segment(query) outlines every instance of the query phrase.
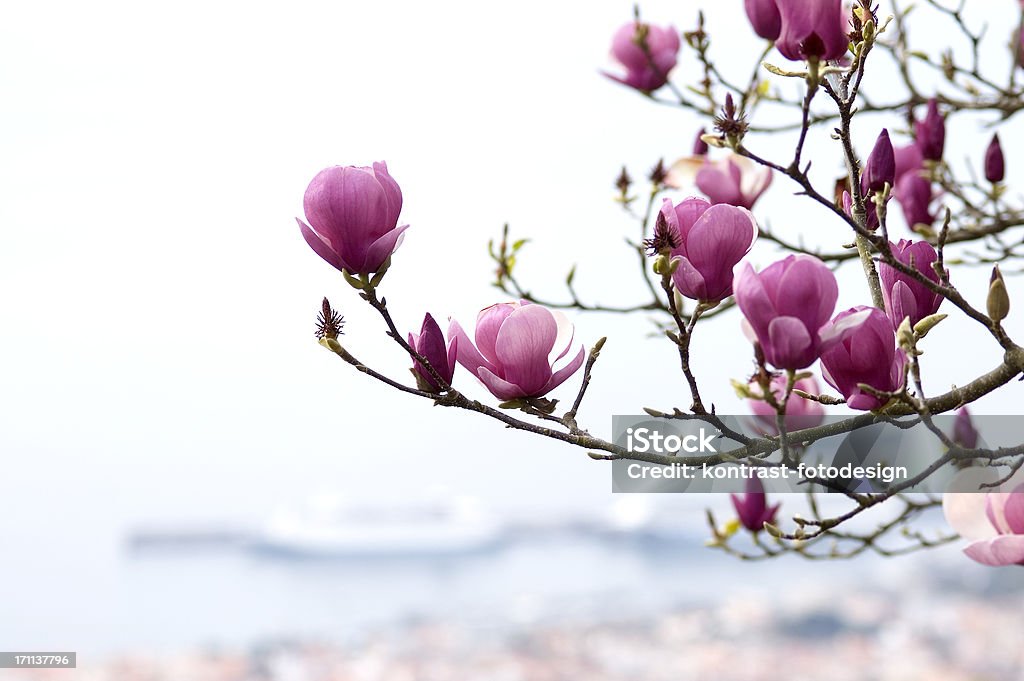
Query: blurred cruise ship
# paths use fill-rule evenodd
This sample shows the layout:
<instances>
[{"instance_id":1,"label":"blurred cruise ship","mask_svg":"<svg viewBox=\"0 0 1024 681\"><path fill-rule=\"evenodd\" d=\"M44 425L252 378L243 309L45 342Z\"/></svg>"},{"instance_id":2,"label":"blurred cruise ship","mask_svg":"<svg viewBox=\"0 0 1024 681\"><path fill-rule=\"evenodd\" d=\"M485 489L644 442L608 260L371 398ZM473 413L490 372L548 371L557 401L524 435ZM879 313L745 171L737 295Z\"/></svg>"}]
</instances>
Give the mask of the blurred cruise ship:
<instances>
[{"instance_id":1,"label":"blurred cruise ship","mask_svg":"<svg viewBox=\"0 0 1024 681\"><path fill-rule=\"evenodd\" d=\"M340 497L325 496L312 499L300 507L281 508L274 512L263 530L251 537L250 548L261 553L294 558L384 558L451 556L482 552L497 547L503 536L503 528L483 510L476 499L460 497L405 503L400 506L362 506L350 504Z\"/></svg>"}]
</instances>

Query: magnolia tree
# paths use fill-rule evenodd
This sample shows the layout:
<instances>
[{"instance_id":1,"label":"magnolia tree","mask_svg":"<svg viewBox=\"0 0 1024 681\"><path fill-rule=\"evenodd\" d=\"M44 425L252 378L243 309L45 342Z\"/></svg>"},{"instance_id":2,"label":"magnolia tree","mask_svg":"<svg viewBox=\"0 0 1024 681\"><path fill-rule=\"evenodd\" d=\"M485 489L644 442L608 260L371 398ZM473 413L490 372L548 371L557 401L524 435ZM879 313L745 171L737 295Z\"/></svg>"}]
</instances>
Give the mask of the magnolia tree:
<instances>
[{"instance_id":1,"label":"magnolia tree","mask_svg":"<svg viewBox=\"0 0 1024 681\"><path fill-rule=\"evenodd\" d=\"M638 220L641 237L629 243L647 294L634 305L613 308L584 303L567 275L570 303L554 303L533 293L516 278L515 263L525 240L510 240L507 229L490 251L497 266L495 285L511 299L482 309L471 332L453 320L446 330L428 312L415 332L393 319L380 288L407 226L399 226L403 194L385 164L325 168L306 189L300 230L306 241L380 316L397 351L409 357L415 384L384 374L356 359L341 342L343 319L325 298L318 320L319 342L357 370L411 397L479 413L506 426L585 449L592 459L709 467L740 462L761 469L797 467L809 446L825 438L895 421L927 430L938 446L933 461L913 476L878 491L839 490L846 509L827 514L809 490L805 514L786 513L768 501L759 476L749 477L745 494L732 495L738 518L720 526L709 512L711 545L750 560L795 552L809 558L848 557L870 550L890 555L948 543L958 535L914 527L923 511L943 505L951 526L974 541L964 550L972 559L991 565L1024 564L1024 488L1014 475L1024 463L1024 445L984 448L967 406L1019 378L1024 370L1024 350L1003 326L1011 301L999 266L1022 256L1024 211L1007 193L998 127L1024 108L1024 34L1019 23L1010 30L976 31L965 2L954 8L946 0L898 1L879 7L866 0L845 7L840 0L744 0L752 40L764 40L764 52L741 81L719 69L702 15L691 32L643 22L639 12L613 35L611 53L622 68L607 77L656 102L687 110L699 129L691 157L657 165L639 188L624 167L616 183L620 205ZM667 411L643 408L652 419L706 423L734 441L732 449L690 456L636 450L593 435L576 419L605 339L584 350L561 309L661 315L664 335L675 347L689 405ZM988 372L942 394L925 394L921 374L942 369L920 359L927 335L942 333L946 315L963 315L986 330L993 365ZM691 339L738 312L750 343L754 373L730 386L702 386L692 370ZM821 251L767 230L752 211L766 190L790 183L794 201L814 202L828 210L832 223L815 225L834 245ZM965 169L946 162L945 139L966 117L980 115L995 134ZM831 153L847 170L832 186L813 182L805 148L810 130L831 131ZM756 436L738 432L714 411L712 396L735 388L763 427ZM912 30L917 17L929 11L970 47L966 58L934 49ZM907 494L930 476L951 469L977 477L979 494ZM856 266L866 282L862 304L839 311L836 271ZM986 300L968 300L958 287L958 271L979 265L992 268ZM783 251L783 257L759 270L744 260L758 239ZM783 135L794 142L783 158L759 153L760 142ZM983 55L1001 50L1011 55L1012 67L996 74L984 69ZM867 155L858 154L851 132L858 124L878 137ZM567 380L579 388L567 409L547 395ZM462 394L463 381L480 382L494 398L489 404ZM868 510L885 512L867 531L853 520ZM823 405L842 405L848 416L825 422ZM693 67L674 83L673 70L681 58L693 59ZM934 419L944 413L956 413L955 427L941 429ZM673 189L700 195L677 202L664 196ZM734 376L749 372L749 359L737 360ZM920 69L934 70L936 77L919 83Z\"/></svg>"}]
</instances>

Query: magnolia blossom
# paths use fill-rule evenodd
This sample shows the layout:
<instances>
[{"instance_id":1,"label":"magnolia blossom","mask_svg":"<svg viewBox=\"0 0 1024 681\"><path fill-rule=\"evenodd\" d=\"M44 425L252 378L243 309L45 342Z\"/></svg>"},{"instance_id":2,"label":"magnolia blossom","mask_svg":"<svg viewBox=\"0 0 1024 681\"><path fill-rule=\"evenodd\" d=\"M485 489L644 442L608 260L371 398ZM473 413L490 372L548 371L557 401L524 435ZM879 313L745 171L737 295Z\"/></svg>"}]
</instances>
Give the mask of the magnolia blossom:
<instances>
[{"instance_id":1,"label":"magnolia blossom","mask_svg":"<svg viewBox=\"0 0 1024 681\"><path fill-rule=\"evenodd\" d=\"M966 449L972 449L978 446L979 434L973 423L970 412L967 406L963 406L957 412L954 422L952 437L953 442Z\"/></svg>"},{"instance_id":2,"label":"magnolia blossom","mask_svg":"<svg viewBox=\"0 0 1024 681\"><path fill-rule=\"evenodd\" d=\"M660 216L668 230L678 237L677 244L670 252L675 271L672 277L675 287L682 295L695 300L717 302L732 294L733 268L749 251L758 233L756 221L748 210L728 205L713 206L701 198L689 198L674 207L670 199L665 199Z\"/></svg>"},{"instance_id":3,"label":"magnolia blossom","mask_svg":"<svg viewBox=\"0 0 1024 681\"><path fill-rule=\"evenodd\" d=\"M909 317L910 324L914 325L922 319L936 312L943 301L943 297L912 277L897 270L884 262L880 262L878 270L886 312L894 327L898 328L903 319ZM897 244L890 243L890 249L898 262L912 267L932 282L939 283L939 276L931 265L939 258L933 246L925 241L900 240Z\"/></svg>"},{"instance_id":4,"label":"magnolia blossom","mask_svg":"<svg viewBox=\"0 0 1024 681\"><path fill-rule=\"evenodd\" d=\"M674 27L663 27L637 22L629 22L618 29L613 37L612 56L625 67L627 73L623 76L604 74L612 79L643 92L650 92L658 89L667 83L669 73L677 64L677 57L681 44L679 35Z\"/></svg>"},{"instance_id":5,"label":"magnolia blossom","mask_svg":"<svg viewBox=\"0 0 1024 681\"><path fill-rule=\"evenodd\" d=\"M832 315L838 296L838 286L834 274L822 261L813 256L801 254L789 256L770 265L758 274L748 262L742 266L735 282L735 298L768 363L779 369L801 369L811 365L818 357L823 344L818 332Z\"/></svg>"},{"instance_id":6,"label":"magnolia blossom","mask_svg":"<svg viewBox=\"0 0 1024 681\"><path fill-rule=\"evenodd\" d=\"M582 366L584 353L582 346L572 360L559 369L553 368L565 358L572 345L573 327L559 311L552 312L542 306L522 301L496 304L482 310L478 315L475 333L475 344L455 320L450 323L449 336L457 346L457 360L484 384L489 391L500 400L540 397L557 387Z\"/></svg>"},{"instance_id":7,"label":"magnolia blossom","mask_svg":"<svg viewBox=\"0 0 1024 681\"><path fill-rule=\"evenodd\" d=\"M770 168L756 165L747 158L731 153L728 157L715 161L706 161L697 171L695 181L697 188L708 197L713 204L726 204L750 209L771 184L773 176Z\"/></svg>"},{"instance_id":8,"label":"magnolia blossom","mask_svg":"<svg viewBox=\"0 0 1024 681\"><path fill-rule=\"evenodd\" d=\"M920 171L923 167L923 156L919 147L916 143L912 143L901 147L894 147L895 177L897 181L907 173Z\"/></svg>"},{"instance_id":9,"label":"magnolia blossom","mask_svg":"<svg viewBox=\"0 0 1024 681\"><path fill-rule=\"evenodd\" d=\"M933 97L928 103L926 115L924 119L916 123L915 130L915 140L925 160L940 161L943 155L945 139L945 121L938 108L938 101Z\"/></svg>"},{"instance_id":10,"label":"magnolia blossom","mask_svg":"<svg viewBox=\"0 0 1024 681\"><path fill-rule=\"evenodd\" d=\"M785 402L785 425L788 430L796 430L814 427L822 423L825 412L824 407L818 402L804 398L793 392ZM748 402L751 410L758 420L759 424L768 434L777 435L776 410L765 401L758 399L752 399ZM794 388L812 395L819 395L820 388L814 376L795 381ZM777 402L781 400L787 384L786 376L779 374L772 379L771 390ZM758 386L752 385L756 390Z\"/></svg>"},{"instance_id":11,"label":"magnolia blossom","mask_svg":"<svg viewBox=\"0 0 1024 681\"><path fill-rule=\"evenodd\" d=\"M309 184L304 197L304 211L309 224L297 219L302 235L313 250L335 268L354 274L367 275L378 271L400 244L402 235L409 225L397 227L402 204L402 193L397 183L392 179L384 162L376 162L372 167L336 166L322 170Z\"/></svg>"},{"instance_id":12,"label":"magnolia blossom","mask_svg":"<svg viewBox=\"0 0 1024 681\"><path fill-rule=\"evenodd\" d=\"M438 324L428 312L424 318L420 334L408 333L408 343L414 350L424 357L437 374L450 386L456 365L457 342L454 336L446 345L444 336ZM414 368L421 380L435 392L441 391L441 387L433 376L419 361L414 361Z\"/></svg>"},{"instance_id":13,"label":"magnolia blossom","mask_svg":"<svg viewBox=\"0 0 1024 681\"><path fill-rule=\"evenodd\" d=\"M948 492L943 495L943 509L947 521L953 529L970 542L964 549L964 553L975 561L989 566L1024 565L1024 485L1017 482L1004 486L1009 492L1000 491ZM982 489L979 483L986 475L981 469L969 469L961 472L951 485L950 489Z\"/></svg>"},{"instance_id":14,"label":"magnolia blossom","mask_svg":"<svg viewBox=\"0 0 1024 681\"><path fill-rule=\"evenodd\" d=\"M774 41L779 37L781 29L781 18L776 0L745 0L745 10L749 20L756 34L764 39Z\"/></svg>"},{"instance_id":15,"label":"magnolia blossom","mask_svg":"<svg viewBox=\"0 0 1024 681\"><path fill-rule=\"evenodd\" d=\"M914 230L918 224L930 227L934 222L935 216L929 207L934 197L931 182L917 171L910 171L898 177L893 192L893 196L899 204L901 208L908 226Z\"/></svg>"},{"instance_id":16,"label":"magnolia blossom","mask_svg":"<svg viewBox=\"0 0 1024 681\"><path fill-rule=\"evenodd\" d=\"M843 10L841 0L776 0L781 17L781 31L776 45L781 54L788 59L796 61L825 60L838 60L846 54L849 46L849 40L846 34L846 19Z\"/></svg>"},{"instance_id":17,"label":"magnolia blossom","mask_svg":"<svg viewBox=\"0 0 1024 681\"><path fill-rule=\"evenodd\" d=\"M823 379L846 397L848 407L860 410L871 410L882 406L882 400L861 388L861 383L882 392L897 391L902 385L906 354L896 347L893 325L883 312L873 307L858 306L840 313L821 332L826 344L820 362Z\"/></svg>"},{"instance_id":18,"label":"magnolia blossom","mask_svg":"<svg viewBox=\"0 0 1024 681\"><path fill-rule=\"evenodd\" d=\"M741 497L735 494L729 495L742 525L751 532L757 532L763 529L765 523L772 523L781 504L768 507L767 499L762 482L756 477L747 479L745 492Z\"/></svg>"}]
</instances>

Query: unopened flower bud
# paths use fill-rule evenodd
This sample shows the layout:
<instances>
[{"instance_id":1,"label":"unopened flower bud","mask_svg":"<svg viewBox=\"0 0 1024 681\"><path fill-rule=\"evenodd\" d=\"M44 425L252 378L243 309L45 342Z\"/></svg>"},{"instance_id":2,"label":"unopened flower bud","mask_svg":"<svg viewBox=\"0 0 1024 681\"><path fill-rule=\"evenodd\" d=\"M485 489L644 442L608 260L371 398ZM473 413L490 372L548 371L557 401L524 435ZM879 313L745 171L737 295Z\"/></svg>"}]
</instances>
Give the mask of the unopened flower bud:
<instances>
[{"instance_id":1,"label":"unopened flower bud","mask_svg":"<svg viewBox=\"0 0 1024 681\"><path fill-rule=\"evenodd\" d=\"M862 36L865 42L870 42L874 39L876 31L876 25L873 19L869 19L864 24L862 30Z\"/></svg>"},{"instance_id":2,"label":"unopened flower bud","mask_svg":"<svg viewBox=\"0 0 1024 681\"><path fill-rule=\"evenodd\" d=\"M886 185L892 186L895 182L896 168L894 151L887 129L883 129L879 135L872 151L865 164L861 180L862 192L868 195L885 190Z\"/></svg>"},{"instance_id":3,"label":"unopened flower bud","mask_svg":"<svg viewBox=\"0 0 1024 681\"><path fill-rule=\"evenodd\" d=\"M972 449L978 446L979 435L974 425L968 408L965 406L958 410L955 418L952 439L955 443L966 449Z\"/></svg>"},{"instance_id":4,"label":"unopened flower bud","mask_svg":"<svg viewBox=\"0 0 1024 681\"><path fill-rule=\"evenodd\" d=\"M304 199L304 211L309 224L297 219L303 238L319 256L346 275L346 279L355 287L362 288L363 284L350 275L369 275L386 269L385 264L401 242L401 237L407 226L397 226L402 204L402 195L399 186L389 174L385 163L379 162L370 167L330 167L318 173L307 188Z\"/></svg>"},{"instance_id":5,"label":"unopened flower bud","mask_svg":"<svg viewBox=\"0 0 1024 681\"><path fill-rule=\"evenodd\" d=\"M997 133L992 139L985 153L984 162L984 170L986 179L993 184L1001 182L1004 178L1005 174L1005 165L1003 153Z\"/></svg>"},{"instance_id":6,"label":"unopened flower bud","mask_svg":"<svg viewBox=\"0 0 1024 681\"><path fill-rule=\"evenodd\" d=\"M774 520L780 504L769 507L763 484L757 477L752 477L746 481L744 495L731 494L731 500L738 516L739 523L748 530L755 533L764 528Z\"/></svg>"},{"instance_id":7,"label":"unopened flower bud","mask_svg":"<svg viewBox=\"0 0 1024 681\"><path fill-rule=\"evenodd\" d=\"M990 285L986 303L988 316L995 322L1001 321L1007 317L1010 306L1010 298L997 263L994 267L990 281Z\"/></svg>"},{"instance_id":8,"label":"unopened flower bud","mask_svg":"<svg viewBox=\"0 0 1024 681\"><path fill-rule=\"evenodd\" d=\"M617 178L615 184L616 187L619 191L621 196L624 197L627 195L633 180L628 173L626 166L623 166L620 173Z\"/></svg>"},{"instance_id":9,"label":"unopened flower bud","mask_svg":"<svg viewBox=\"0 0 1024 681\"><path fill-rule=\"evenodd\" d=\"M934 98L928 101L927 112L925 118L916 124L916 144L920 149L925 160L940 161L943 155L945 138L945 122L938 108L938 102Z\"/></svg>"},{"instance_id":10,"label":"unopened flower bud","mask_svg":"<svg viewBox=\"0 0 1024 681\"><path fill-rule=\"evenodd\" d=\"M914 332L919 339L924 337L936 326L948 316L946 313L936 313L923 318L914 325Z\"/></svg>"}]
</instances>

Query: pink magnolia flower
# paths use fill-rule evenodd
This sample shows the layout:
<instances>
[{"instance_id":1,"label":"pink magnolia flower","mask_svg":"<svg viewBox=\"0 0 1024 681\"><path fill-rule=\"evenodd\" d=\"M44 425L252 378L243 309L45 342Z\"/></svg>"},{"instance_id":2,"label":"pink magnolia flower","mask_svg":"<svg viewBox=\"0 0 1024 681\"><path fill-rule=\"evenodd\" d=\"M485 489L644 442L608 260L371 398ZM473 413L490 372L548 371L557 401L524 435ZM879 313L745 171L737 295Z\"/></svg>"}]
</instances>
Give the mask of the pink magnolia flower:
<instances>
[{"instance_id":1,"label":"pink magnolia flower","mask_svg":"<svg viewBox=\"0 0 1024 681\"><path fill-rule=\"evenodd\" d=\"M785 404L785 423L788 430L795 430L809 428L819 425L823 422L825 411L823 405L818 402L801 397L795 393L791 393ZM767 433L772 435L777 434L776 412L766 401L751 399L749 405L751 410ZM796 381L794 388L813 395L820 395L820 388L815 378L809 377ZM771 383L771 390L777 402L781 400L788 380L782 374L774 377Z\"/></svg>"},{"instance_id":2,"label":"pink magnolia flower","mask_svg":"<svg viewBox=\"0 0 1024 681\"><path fill-rule=\"evenodd\" d=\"M943 297L911 277L898 271L884 262L880 262L878 268L886 314L891 321L894 329L899 327L905 317L909 317L912 326L925 317L935 313L943 301ZM931 265L939 258L934 248L926 241L901 240L895 244L890 243L891 250L897 261L913 268L935 283L939 283L939 276Z\"/></svg>"},{"instance_id":3,"label":"pink magnolia flower","mask_svg":"<svg viewBox=\"0 0 1024 681\"><path fill-rule=\"evenodd\" d=\"M397 227L402 204L402 195L399 186L391 177L384 162L376 162L372 167L336 166L325 169L316 175L307 188L304 198L304 211L309 225L297 218L302 235L313 250L335 268L354 274L370 274L378 271L400 244L401 238L408 225Z\"/></svg>"},{"instance_id":4,"label":"pink magnolia flower","mask_svg":"<svg viewBox=\"0 0 1024 681\"><path fill-rule=\"evenodd\" d=\"M749 251L758 233L756 221L748 210L724 204L715 206L700 198L689 198L674 207L670 199L665 199L660 215L671 232L678 236L678 245L671 250L671 258L677 269L672 277L675 287L684 296L698 301L718 302L732 294L733 268Z\"/></svg>"},{"instance_id":5,"label":"pink magnolia flower","mask_svg":"<svg viewBox=\"0 0 1024 681\"><path fill-rule=\"evenodd\" d=\"M895 177L897 181L907 173L920 171L923 167L923 156L919 147L915 142L902 147L894 147Z\"/></svg>"},{"instance_id":6,"label":"pink magnolia flower","mask_svg":"<svg viewBox=\"0 0 1024 681\"><path fill-rule=\"evenodd\" d=\"M945 121L938 108L938 101L933 97L928 103L925 119L916 122L915 131L916 129L915 139L924 159L934 161L940 161L943 155L945 138Z\"/></svg>"},{"instance_id":7,"label":"pink magnolia flower","mask_svg":"<svg viewBox=\"0 0 1024 681\"><path fill-rule=\"evenodd\" d=\"M727 204L750 209L771 184L773 177L771 168L758 166L745 157L732 154L729 157L715 161L705 161L697 171L695 183L699 190L707 196L713 204Z\"/></svg>"},{"instance_id":8,"label":"pink magnolia flower","mask_svg":"<svg viewBox=\"0 0 1024 681\"><path fill-rule=\"evenodd\" d=\"M970 412L967 405L959 409L954 420L954 427L951 439L957 444L966 449L972 449L978 446L979 434L973 423Z\"/></svg>"},{"instance_id":9,"label":"pink magnolia flower","mask_svg":"<svg viewBox=\"0 0 1024 681\"><path fill-rule=\"evenodd\" d=\"M605 73L607 77L643 92L651 92L665 85L668 80L668 74L676 65L678 52L681 45L679 34L674 27L661 27L645 23L629 22L618 29L614 35L611 52L613 57L625 67L627 73L622 77Z\"/></svg>"},{"instance_id":10,"label":"pink magnolia flower","mask_svg":"<svg viewBox=\"0 0 1024 681\"><path fill-rule=\"evenodd\" d=\"M1019 484L1009 492L946 493L943 497L943 508L947 523L963 537L971 542L963 549L966 555L979 563L990 566L1024 565L1024 484ZM974 471L967 469L962 474L973 475Z\"/></svg>"},{"instance_id":11,"label":"pink magnolia flower","mask_svg":"<svg viewBox=\"0 0 1024 681\"><path fill-rule=\"evenodd\" d=\"M755 477L747 479L745 492L741 497L735 494L731 494L731 500L741 523L746 529L752 532L757 532L763 529L764 523L773 523L776 514L781 504L768 507L767 502L767 496L764 490L763 483Z\"/></svg>"},{"instance_id":12,"label":"pink magnolia flower","mask_svg":"<svg viewBox=\"0 0 1024 681\"><path fill-rule=\"evenodd\" d=\"M747 16L756 34L764 39L774 41L779 37L781 30L781 18L776 0L745 0L745 8Z\"/></svg>"},{"instance_id":13,"label":"pink magnolia flower","mask_svg":"<svg viewBox=\"0 0 1024 681\"><path fill-rule=\"evenodd\" d=\"M901 388L906 357L904 351L896 348L893 325L882 311L872 307L858 306L840 313L821 332L827 347L822 351L820 361L822 375L826 382L843 394L849 407L860 410L871 410L882 406L882 402L874 395L861 389L858 384L867 385L879 391L891 392Z\"/></svg>"},{"instance_id":14,"label":"pink magnolia flower","mask_svg":"<svg viewBox=\"0 0 1024 681\"><path fill-rule=\"evenodd\" d=\"M458 322L452 320L448 335L457 346L457 360L484 384L489 391L500 400L543 396L561 384L580 368L584 360L584 351L582 345L574 358L558 370L553 369L568 353L572 344L573 327L560 312L552 312L542 306L525 302L498 303L482 310L478 315L475 333L475 346Z\"/></svg>"},{"instance_id":15,"label":"pink magnolia flower","mask_svg":"<svg viewBox=\"0 0 1024 681\"><path fill-rule=\"evenodd\" d=\"M840 0L776 0L781 17L781 31L776 45L781 54L788 59L795 61L824 60L837 60L845 55L849 46L849 40L845 31L846 20Z\"/></svg>"},{"instance_id":16,"label":"pink magnolia flower","mask_svg":"<svg viewBox=\"0 0 1024 681\"><path fill-rule=\"evenodd\" d=\"M767 362L779 369L801 369L807 367L817 359L822 348L822 340L818 332L828 321L833 312L838 296L838 286L834 274L822 261L813 256L800 254L789 256L770 265L758 274L748 262L742 266L735 282L735 299L764 354Z\"/></svg>"},{"instance_id":17,"label":"pink magnolia flower","mask_svg":"<svg viewBox=\"0 0 1024 681\"><path fill-rule=\"evenodd\" d=\"M931 182L916 171L908 171L898 177L893 192L893 196L899 204L901 208L908 226L913 230L917 225L932 226L936 217L930 209L930 205L934 197Z\"/></svg>"},{"instance_id":18,"label":"pink magnolia flower","mask_svg":"<svg viewBox=\"0 0 1024 681\"><path fill-rule=\"evenodd\" d=\"M417 352L425 358L430 365L450 387L456 365L457 345L457 339L452 337L446 345L444 336L439 326L432 316L428 312L424 318L421 329L420 334L408 333L408 343ZM427 369L418 361L414 361L414 368L420 378L437 393L442 388Z\"/></svg>"}]
</instances>

